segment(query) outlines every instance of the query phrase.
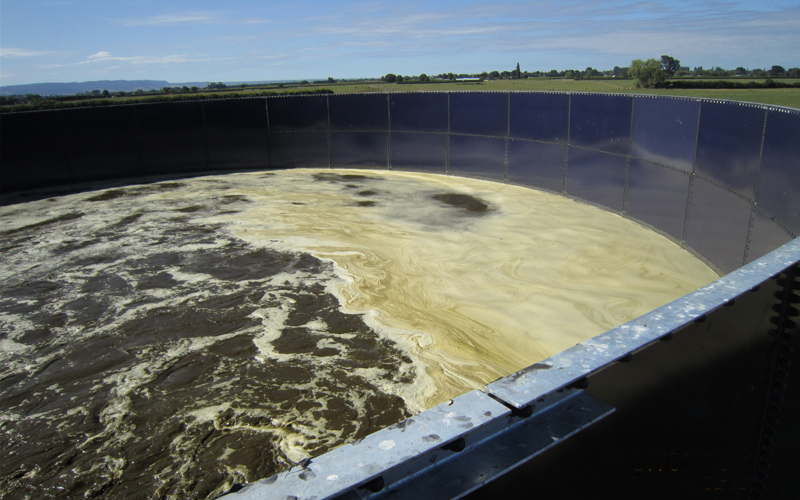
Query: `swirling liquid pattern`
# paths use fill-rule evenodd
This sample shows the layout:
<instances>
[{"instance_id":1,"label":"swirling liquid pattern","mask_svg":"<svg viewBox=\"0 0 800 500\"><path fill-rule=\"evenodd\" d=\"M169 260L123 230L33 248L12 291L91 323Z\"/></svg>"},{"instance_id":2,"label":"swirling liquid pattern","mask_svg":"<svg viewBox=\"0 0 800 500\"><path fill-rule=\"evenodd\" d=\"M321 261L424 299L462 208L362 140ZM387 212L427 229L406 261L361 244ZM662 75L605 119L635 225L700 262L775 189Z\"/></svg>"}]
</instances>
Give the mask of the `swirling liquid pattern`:
<instances>
[{"instance_id":1,"label":"swirling liquid pattern","mask_svg":"<svg viewBox=\"0 0 800 500\"><path fill-rule=\"evenodd\" d=\"M403 172L298 169L271 173L236 174L113 189L0 207L0 383L0 493L5 498L64 498L71 497L158 498L211 497L239 483L263 478L304 458L349 441L540 360L664 304L717 278L716 274L673 242L628 220L581 203L524 188L469 179Z\"/></svg>"}]
</instances>

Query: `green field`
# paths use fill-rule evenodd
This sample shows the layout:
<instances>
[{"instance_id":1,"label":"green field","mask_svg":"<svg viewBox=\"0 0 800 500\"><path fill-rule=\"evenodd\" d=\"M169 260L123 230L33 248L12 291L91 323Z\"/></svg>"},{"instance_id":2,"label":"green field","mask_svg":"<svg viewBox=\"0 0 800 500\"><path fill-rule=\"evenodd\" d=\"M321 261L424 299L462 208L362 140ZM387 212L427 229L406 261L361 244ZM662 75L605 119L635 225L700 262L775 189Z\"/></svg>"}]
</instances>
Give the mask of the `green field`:
<instances>
[{"instance_id":1,"label":"green field","mask_svg":"<svg viewBox=\"0 0 800 500\"><path fill-rule=\"evenodd\" d=\"M477 83L457 83L453 82L414 84L386 84L381 82L369 83L345 83L298 86L286 86L284 90L323 88L331 89L336 93L440 91L560 91L583 92L626 93L711 98L769 104L796 108L800 109L800 88L774 89L635 89L633 80L622 79L616 80L579 80L539 78L530 78L518 80L496 80ZM754 81L763 83L764 79L735 79L739 82ZM253 89L241 91L244 96L261 90ZM796 82L800 79L781 79L786 82Z\"/></svg>"},{"instance_id":2,"label":"green field","mask_svg":"<svg viewBox=\"0 0 800 500\"><path fill-rule=\"evenodd\" d=\"M499 80L476 83L391 84L378 83L369 85L327 85L335 92L396 91L429 91L433 90L470 91L561 91L584 92L626 93L712 98L761 103L800 108L800 88L778 89L678 89L674 90L658 89L635 89L633 80L580 80L533 78L518 80ZM793 82L799 80L794 79L781 81Z\"/></svg>"},{"instance_id":3,"label":"green field","mask_svg":"<svg viewBox=\"0 0 800 500\"><path fill-rule=\"evenodd\" d=\"M387 84L379 81L373 82L308 84L304 85L295 84L252 86L246 88L230 87L220 91L213 92L205 91L193 92L192 95L228 95L232 94L244 96L253 95L268 91L278 92L320 89L329 89L336 93L445 91L542 91L587 92L666 95L720 99L777 105L800 109L800 88L726 89L635 89L633 80L623 79L605 79L599 80L583 79L575 80L559 78L530 78L517 80L498 80L470 83L447 82ZM112 98L115 104L146 99L154 94L144 94ZM763 83L764 79L734 79L738 82L755 81ZM796 82L800 79L780 79L784 82ZM176 93L171 95L176 97L187 94Z\"/></svg>"},{"instance_id":4,"label":"green field","mask_svg":"<svg viewBox=\"0 0 800 500\"><path fill-rule=\"evenodd\" d=\"M369 83L341 83L299 87L287 86L285 90L324 88L330 89L337 93L390 92L443 91L560 91L645 94L652 95L668 95L733 100L800 108L800 88L774 89L635 89L633 80L580 80L536 78L517 80L498 80L475 83L457 83L453 82L417 84L386 84L381 82ZM799 79L783 79L780 81L793 82L800 81ZM257 90L244 90L241 94L253 93ZM749 81L741 78L734 81ZM754 81L763 82L764 78Z\"/></svg>"}]
</instances>

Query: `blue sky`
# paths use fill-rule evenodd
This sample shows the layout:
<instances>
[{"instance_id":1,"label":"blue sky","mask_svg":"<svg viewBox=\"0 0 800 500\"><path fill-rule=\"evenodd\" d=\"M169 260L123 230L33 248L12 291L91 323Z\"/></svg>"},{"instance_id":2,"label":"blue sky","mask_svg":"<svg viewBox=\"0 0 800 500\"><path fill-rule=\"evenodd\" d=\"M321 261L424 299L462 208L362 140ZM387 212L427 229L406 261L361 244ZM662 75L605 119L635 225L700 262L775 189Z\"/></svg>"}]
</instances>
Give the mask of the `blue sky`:
<instances>
[{"instance_id":1,"label":"blue sky","mask_svg":"<svg viewBox=\"0 0 800 500\"><path fill-rule=\"evenodd\" d=\"M628 65L632 59L673 55L686 66L768 68L777 63L787 68L800 66L800 2L793 0L708 2L692 0L648 1L505 1L493 2L466 0L389 1L272 1L268 0L188 1L1 0L0 7L0 85L124 79L156 79L177 83L193 81L238 81L376 77L390 72L406 75L513 70L518 61L523 70L609 68Z\"/></svg>"}]
</instances>

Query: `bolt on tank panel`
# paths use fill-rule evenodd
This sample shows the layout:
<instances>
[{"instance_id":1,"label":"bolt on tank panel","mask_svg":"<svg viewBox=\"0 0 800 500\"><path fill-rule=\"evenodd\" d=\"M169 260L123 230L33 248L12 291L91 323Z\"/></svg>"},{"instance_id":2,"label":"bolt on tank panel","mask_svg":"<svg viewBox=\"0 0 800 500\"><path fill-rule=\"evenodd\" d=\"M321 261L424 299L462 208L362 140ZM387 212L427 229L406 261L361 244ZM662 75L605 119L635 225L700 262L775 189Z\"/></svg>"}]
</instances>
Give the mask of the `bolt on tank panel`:
<instances>
[{"instance_id":1,"label":"bolt on tank panel","mask_svg":"<svg viewBox=\"0 0 800 500\"><path fill-rule=\"evenodd\" d=\"M667 168L637 159L630 159L625 206L625 212L629 215L659 229L679 241L682 239L685 220L685 212L689 189L690 177L688 173Z\"/></svg>"},{"instance_id":2,"label":"bolt on tank panel","mask_svg":"<svg viewBox=\"0 0 800 500\"><path fill-rule=\"evenodd\" d=\"M750 203L733 193L695 177L692 183L690 205L685 234L685 240L687 245L716 266L725 274L740 267L743 263L751 213Z\"/></svg>"},{"instance_id":3,"label":"bolt on tank panel","mask_svg":"<svg viewBox=\"0 0 800 500\"><path fill-rule=\"evenodd\" d=\"M269 128L270 132L301 131L320 131L328 129L328 96L297 96L266 99Z\"/></svg>"},{"instance_id":4,"label":"bolt on tank panel","mask_svg":"<svg viewBox=\"0 0 800 500\"><path fill-rule=\"evenodd\" d=\"M264 99L244 99L228 103L224 101L212 101L203 103L205 115L209 167L223 169L252 168L268 168L268 123L265 111L266 104Z\"/></svg>"},{"instance_id":5,"label":"bolt on tank panel","mask_svg":"<svg viewBox=\"0 0 800 500\"><path fill-rule=\"evenodd\" d=\"M605 96L593 94L573 94L571 98L570 123L570 144L618 154L628 154L630 148L632 97L615 95Z\"/></svg>"},{"instance_id":6,"label":"bolt on tank panel","mask_svg":"<svg viewBox=\"0 0 800 500\"><path fill-rule=\"evenodd\" d=\"M553 93L510 93L510 137L563 144L567 143L569 128L569 117L570 95Z\"/></svg>"},{"instance_id":7,"label":"bolt on tank panel","mask_svg":"<svg viewBox=\"0 0 800 500\"><path fill-rule=\"evenodd\" d=\"M357 94L353 95L329 95L330 117L331 129L338 131L387 131L388 127L388 97L383 94Z\"/></svg>"},{"instance_id":8,"label":"bolt on tank panel","mask_svg":"<svg viewBox=\"0 0 800 500\"><path fill-rule=\"evenodd\" d=\"M695 167L695 173L751 200L755 199L755 190L758 178L759 161L764 125L765 110L754 106L747 106L735 103L703 102L698 133Z\"/></svg>"},{"instance_id":9,"label":"bolt on tank panel","mask_svg":"<svg viewBox=\"0 0 800 500\"><path fill-rule=\"evenodd\" d=\"M772 110L767 113L767 118L761 163L757 204L781 221L794 235L800 234L800 111L791 112Z\"/></svg>"},{"instance_id":10,"label":"bolt on tank panel","mask_svg":"<svg viewBox=\"0 0 800 500\"><path fill-rule=\"evenodd\" d=\"M604 206L618 212L623 211L623 200L625 185L625 167L626 159L621 156L611 155L596 151L570 147L569 152L569 160L567 169L566 194L570 196L578 197L596 204Z\"/></svg>"},{"instance_id":11,"label":"bolt on tank panel","mask_svg":"<svg viewBox=\"0 0 800 500\"><path fill-rule=\"evenodd\" d=\"M504 168L505 141L501 139L460 135L451 135L449 149L449 172L455 174L463 174L502 181L505 177Z\"/></svg>"},{"instance_id":12,"label":"bolt on tank panel","mask_svg":"<svg viewBox=\"0 0 800 500\"><path fill-rule=\"evenodd\" d=\"M443 134L410 133L400 132L394 132L391 136L391 168L437 172L444 174L446 170L446 145L447 137Z\"/></svg>"},{"instance_id":13,"label":"bolt on tank panel","mask_svg":"<svg viewBox=\"0 0 800 500\"><path fill-rule=\"evenodd\" d=\"M634 100L634 110L631 155L688 172L692 172L696 140L700 102L696 100L636 96Z\"/></svg>"},{"instance_id":14,"label":"bolt on tank panel","mask_svg":"<svg viewBox=\"0 0 800 500\"><path fill-rule=\"evenodd\" d=\"M406 131L440 133L446 133L448 129L448 93L405 93L403 94L389 94L391 127L391 131Z\"/></svg>"},{"instance_id":15,"label":"bolt on tank panel","mask_svg":"<svg viewBox=\"0 0 800 500\"><path fill-rule=\"evenodd\" d=\"M540 188L559 193L563 193L564 187L565 161L566 146L560 145L511 139L509 143L508 158L508 181L517 184Z\"/></svg>"},{"instance_id":16,"label":"bolt on tank panel","mask_svg":"<svg viewBox=\"0 0 800 500\"><path fill-rule=\"evenodd\" d=\"M748 242L746 260L747 263L754 261L793 239L786 230L776 223L769 215L758 208L753 211L752 223Z\"/></svg>"},{"instance_id":17,"label":"bolt on tank panel","mask_svg":"<svg viewBox=\"0 0 800 500\"><path fill-rule=\"evenodd\" d=\"M497 136L506 137L508 132L508 101L509 97L507 93L450 93L450 129L451 133L478 135Z\"/></svg>"}]
</instances>

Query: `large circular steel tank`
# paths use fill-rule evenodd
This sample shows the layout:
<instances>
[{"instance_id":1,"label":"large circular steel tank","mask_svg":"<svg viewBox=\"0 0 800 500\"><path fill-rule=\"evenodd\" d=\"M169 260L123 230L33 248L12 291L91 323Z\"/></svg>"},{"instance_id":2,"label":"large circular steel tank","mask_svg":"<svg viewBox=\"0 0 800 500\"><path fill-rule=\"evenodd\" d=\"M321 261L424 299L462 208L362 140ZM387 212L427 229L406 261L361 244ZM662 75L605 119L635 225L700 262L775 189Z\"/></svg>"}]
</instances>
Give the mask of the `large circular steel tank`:
<instances>
[{"instance_id":1,"label":"large circular steel tank","mask_svg":"<svg viewBox=\"0 0 800 500\"><path fill-rule=\"evenodd\" d=\"M437 92L253 98L110 106L0 115L0 191L7 203L150 178L177 178L201 174L303 167L393 169L472 177L541 189L587 202L643 223L688 248L723 275L687 301L676 317L657 317L667 325L636 323L636 328L658 330L647 342L602 360L587 361L585 370L543 389L536 397L591 382L585 392L617 408L612 416L538 456L504 478L472 493L477 498L511 495L566 497L612 491L620 498L793 498L800 494L796 478L800 376L791 361L796 361L796 268L800 247L792 241L800 231L800 114L798 110L757 104L677 97L578 93L478 92Z\"/></svg>"}]
</instances>

